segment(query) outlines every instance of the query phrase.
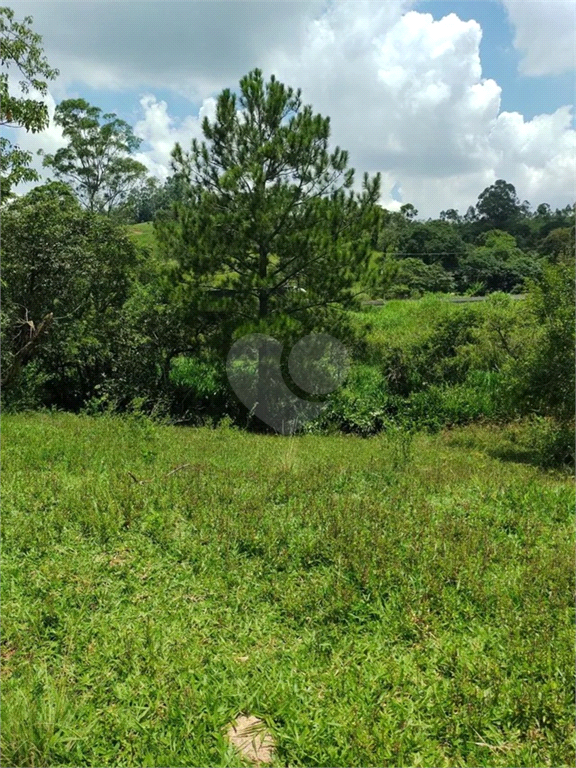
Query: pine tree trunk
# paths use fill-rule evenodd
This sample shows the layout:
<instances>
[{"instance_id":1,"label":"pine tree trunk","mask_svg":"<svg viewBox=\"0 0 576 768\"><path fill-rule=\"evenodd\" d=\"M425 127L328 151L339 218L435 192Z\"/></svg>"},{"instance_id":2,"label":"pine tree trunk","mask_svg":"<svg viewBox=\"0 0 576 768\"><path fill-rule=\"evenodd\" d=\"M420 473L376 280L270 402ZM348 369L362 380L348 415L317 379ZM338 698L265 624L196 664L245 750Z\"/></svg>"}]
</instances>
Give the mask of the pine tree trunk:
<instances>
[{"instance_id":1,"label":"pine tree trunk","mask_svg":"<svg viewBox=\"0 0 576 768\"><path fill-rule=\"evenodd\" d=\"M259 349L258 356L257 383L257 402L262 410L266 400L266 389L265 385L266 379L266 370L268 363L267 359L269 356L268 346L265 342ZM268 316L269 310L269 296L267 288L261 288L259 292L259 302L258 315L260 320L264 320ZM259 276L261 280L265 280L267 276L268 257L265 249L261 247L259 259Z\"/></svg>"}]
</instances>

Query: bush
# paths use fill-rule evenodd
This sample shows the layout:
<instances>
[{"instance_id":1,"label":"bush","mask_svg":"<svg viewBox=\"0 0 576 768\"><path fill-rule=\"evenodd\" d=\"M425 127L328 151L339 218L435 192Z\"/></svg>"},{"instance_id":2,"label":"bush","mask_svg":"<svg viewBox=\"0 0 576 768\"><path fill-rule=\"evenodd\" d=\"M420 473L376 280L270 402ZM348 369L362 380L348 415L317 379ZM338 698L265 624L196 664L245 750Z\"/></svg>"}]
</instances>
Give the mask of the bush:
<instances>
[{"instance_id":1,"label":"bush","mask_svg":"<svg viewBox=\"0 0 576 768\"><path fill-rule=\"evenodd\" d=\"M401 418L402 422L412 427L436 431L447 426L463 425L481 419L489 419L495 416L496 412L493 382L480 375L473 377L469 383L450 386L444 386L432 385L423 391L414 393L406 399Z\"/></svg>"},{"instance_id":2,"label":"bush","mask_svg":"<svg viewBox=\"0 0 576 768\"><path fill-rule=\"evenodd\" d=\"M533 416L528 427L528 440L539 464L545 468L561 467L567 465L574 466L575 458L575 448L576 434L574 424L545 417Z\"/></svg>"},{"instance_id":3,"label":"bush","mask_svg":"<svg viewBox=\"0 0 576 768\"><path fill-rule=\"evenodd\" d=\"M446 271L439 263L427 264L417 258L406 258L398 261L398 270L392 285L385 293L385 298L396 298L417 297L425 293L449 293L455 290L455 280L451 273Z\"/></svg>"},{"instance_id":4,"label":"bush","mask_svg":"<svg viewBox=\"0 0 576 768\"><path fill-rule=\"evenodd\" d=\"M110 373L112 364L117 355L121 328L121 309L129 291L130 275L137 263L137 250L123 229L107 218L82 210L68 187L60 183L49 183L12 202L2 213L2 371L18 371L19 353L29 340L31 332L51 313L53 320L48 331L39 339L32 359L37 363L28 372L27 382L37 393L42 405L78 409ZM4 403L18 402L19 388L16 373L3 391ZM39 376L34 382L30 378L34 372Z\"/></svg>"},{"instance_id":5,"label":"bush","mask_svg":"<svg viewBox=\"0 0 576 768\"><path fill-rule=\"evenodd\" d=\"M472 330L478 322L476 314L468 308L461 308L437 319L430 334L422 340L411 346L405 344L401 347L393 346L386 351L382 366L385 378L391 393L407 396L412 392L421 390L433 384L452 384L464 381L469 367L467 360L459 354L460 348L472 340Z\"/></svg>"},{"instance_id":6,"label":"bush","mask_svg":"<svg viewBox=\"0 0 576 768\"><path fill-rule=\"evenodd\" d=\"M325 408L317 419L308 426L310 430L340 431L365 436L373 435L382 430L389 417L390 402L387 393L386 383L380 371L374 365L351 365L348 379L344 386L335 391L329 398Z\"/></svg>"},{"instance_id":7,"label":"bush","mask_svg":"<svg viewBox=\"0 0 576 768\"><path fill-rule=\"evenodd\" d=\"M183 415L188 415L196 420L200 417L209 418L216 423L222 417L228 414L229 387L226 378L225 370L215 362L186 356L180 356L171 360L170 381L174 388L172 395L173 403L173 411L177 407L178 412Z\"/></svg>"},{"instance_id":8,"label":"bush","mask_svg":"<svg viewBox=\"0 0 576 768\"><path fill-rule=\"evenodd\" d=\"M528 351L519 365L519 375L524 385L521 393L528 409L543 415L550 415L562 422L573 422L575 411L575 346L576 342L574 308L575 304L575 265L559 264L545 267L542 278L538 283L531 282L528 300L528 308L532 314L538 333L535 337L537 341Z\"/></svg>"}]
</instances>

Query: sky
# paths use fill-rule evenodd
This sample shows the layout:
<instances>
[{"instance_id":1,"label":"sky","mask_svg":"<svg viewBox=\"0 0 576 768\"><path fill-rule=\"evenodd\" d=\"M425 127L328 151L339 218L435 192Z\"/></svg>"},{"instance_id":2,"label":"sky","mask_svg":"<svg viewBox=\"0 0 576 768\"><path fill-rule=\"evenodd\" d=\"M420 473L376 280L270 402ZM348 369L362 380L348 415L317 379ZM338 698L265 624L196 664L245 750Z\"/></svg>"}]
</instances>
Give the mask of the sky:
<instances>
[{"instance_id":1,"label":"sky","mask_svg":"<svg viewBox=\"0 0 576 768\"><path fill-rule=\"evenodd\" d=\"M561 207L576 201L576 125L574 107L576 52L576 0L175 0L87 0L79 1L20 0L13 6L18 19L30 14L51 66L61 69L59 78L51 83L47 100L51 116L58 101L78 96L128 121L143 141L137 156L155 176L164 180L170 173L170 152L177 141L187 148L194 137L201 138L201 121L214 115L216 97L223 88L237 89L240 78L255 67L302 91L303 101L331 119L331 141L347 151L359 182L365 172L382 174L382 205L394 210L410 201L424 218L437 216L442 209L455 208L463 212L477 201L480 192L500 177L515 185L519 199ZM55 123L38 135L13 130L7 135L26 150L53 152L66 142Z\"/></svg>"}]
</instances>

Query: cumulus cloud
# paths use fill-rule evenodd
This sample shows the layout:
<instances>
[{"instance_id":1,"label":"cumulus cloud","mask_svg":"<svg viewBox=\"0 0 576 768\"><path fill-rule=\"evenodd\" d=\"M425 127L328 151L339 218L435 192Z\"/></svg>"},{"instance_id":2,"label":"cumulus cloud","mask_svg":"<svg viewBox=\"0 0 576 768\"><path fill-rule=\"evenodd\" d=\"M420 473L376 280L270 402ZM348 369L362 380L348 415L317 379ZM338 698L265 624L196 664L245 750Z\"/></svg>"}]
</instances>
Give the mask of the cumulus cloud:
<instances>
[{"instance_id":1,"label":"cumulus cloud","mask_svg":"<svg viewBox=\"0 0 576 768\"><path fill-rule=\"evenodd\" d=\"M143 163L152 174L164 181L169 174L171 155L172 150L178 141L186 150L193 138L202 139L201 126L204 118L213 119L215 114L216 100L212 97L205 99L197 115L190 115L180 122L169 116L167 102L158 100L152 95L148 95L141 98L140 103L143 113L143 118L134 125L134 133L146 143L147 149L135 155L136 159Z\"/></svg>"},{"instance_id":2,"label":"cumulus cloud","mask_svg":"<svg viewBox=\"0 0 576 768\"><path fill-rule=\"evenodd\" d=\"M576 199L576 132L571 129L571 108L565 106L550 115L540 115L527 122L520 113L500 113L491 134L491 146L497 154L497 160L495 164L499 177L509 179L520 189L523 198L537 202L545 201L561 205Z\"/></svg>"},{"instance_id":3,"label":"cumulus cloud","mask_svg":"<svg viewBox=\"0 0 576 768\"><path fill-rule=\"evenodd\" d=\"M140 91L141 116L134 130L144 141L138 157L161 180L169 174L170 154L176 140L187 148L192 137L200 137L202 117L214 115L215 95L223 86L236 86L240 77L254 66L260 66L267 76L273 72L285 83L302 89L304 101L331 118L333 142L350 151L351 163L360 172L383 172L383 204L396 210L400 205L393 191L402 186L402 201L413 203L422 216L435 216L444 208L455 207L464 212L484 188L500 177L515 184L520 198L562 206L573 200L576 171L575 135L569 106L527 121L521 114L501 112L501 88L494 80L483 77L480 57L481 27L475 20L463 21L454 12L437 21L429 14L412 11L412 0L354 0L286 2L150 3L75 3L74 34L70 34L70 3L32 3L20 0L25 13L30 5L44 26L37 27L58 56L54 63L64 69L63 60L79 62L67 77L79 89L79 83ZM202 107L179 121L170 112L169 99L159 100L153 92L160 87L191 95ZM46 147L44 135L25 139ZM59 141L57 130L48 141ZM540 4L526 1L526 7Z\"/></svg>"},{"instance_id":4,"label":"cumulus cloud","mask_svg":"<svg viewBox=\"0 0 576 768\"><path fill-rule=\"evenodd\" d=\"M481 29L475 21L463 22L453 13L436 22L430 14L411 12L402 14L401 4L396 4L395 19L388 4L383 4L386 12L382 12L369 3L353 2L334 5L319 25L311 25L307 42L299 59L286 62L284 69L288 79L301 83L305 95L320 111L333 116L334 133L341 142L352 149L359 165L375 170L389 169L399 173L418 173L434 177L473 172L483 165L486 148L486 135L478 126L497 116L500 103L500 89L493 80L482 80L479 53ZM362 10L370 23L361 26L353 21Z\"/></svg>"},{"instance_id":5,"label":"cumulus cloud","mask_svg":"<svg viewBox=\"0 0 576 768\"><path fill-rule=\"evenodd\" d=\"M519 64L522 74L535 76L560 74L574 69L576 65L576 3L572 0L502 0L506 8L510 20L515 29L514 45L524 55Z\"/></svg>"},{"instance_id":6,"label":"cumulus cloud","mask_svg":"<svg viewBox=\"0 0 576 768\"><path fill-rule=\"evenodd\" d=\"M307 41L298 57L285 57L278 69L288 81L302 84L303 95L321 112L332 116L334 141L350 150L352 162L358 169L383 172L383 190L389 190L398 182L402 187L404 202L411 201L424 216L437 215L442 208L459 207L462 211L475 202L480 191L501 176L517 185L520 196L541 194L552 201L568 201L573 195L572 177L576 172L574 138L568 107L529 121L500 112L501 89L494 80L483 78L480 57L481 29L476 20L463 21L452 13L437 21L430 14L404 11L403 3L386 3L379 7L367 2L341 2L330 7L320 20L309 24ZM387 206L396 207L390 192L382 200ZM509 129L514 120L519 130Z\"/></svg>"}]
</instances>

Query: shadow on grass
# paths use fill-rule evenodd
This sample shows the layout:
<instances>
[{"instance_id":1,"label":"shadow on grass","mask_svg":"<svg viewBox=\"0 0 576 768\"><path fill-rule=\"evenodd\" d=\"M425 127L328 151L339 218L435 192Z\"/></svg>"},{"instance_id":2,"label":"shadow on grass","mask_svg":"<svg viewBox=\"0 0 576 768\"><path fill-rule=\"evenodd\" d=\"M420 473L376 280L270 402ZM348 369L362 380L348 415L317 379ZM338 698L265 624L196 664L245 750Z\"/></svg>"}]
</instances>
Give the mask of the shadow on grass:
<instances>
[{"instance_id":1,"label":"shadow on grass","mask_svg":"<svg viewBox=\"0 0 576 768\"><path fill-rule=\"evenodd\" d=\"M541 452L533 449L519 447L506 447L484 448L485 453L491 457L503 461L534 466L543 471L554 471L563 474L573 476L575 472L574 461L570 455L554 456L555 455L543 456Z\"/></svg>"},{"instance_id":2,"label":"shadow on grass","mask_svg":"<svg viewBox=\"0 0 576 768\"><path fill-rule=\"evenodd\" d=\"M487 447L482 448L486 454L493 458L505 461L542 467L542 458L538 453L533 450L518 446L514 447L497 447L493 448Z\"/></svg>"},{"instance_id":3,"label":"shadow on grass","mask_svg":"<svg viewBox=\"0 0 576 768\"><path fill-rule=\"evenodd\" d=\"M533 466L542 470L555 470L563 473L574 474L574 461L573 452L564 446L551 445L543 449L542 446L530 445L528 439L524 436L520 439L515 437L497 440L492 444L483 439L479 440L468 435L465 439L456 439L451 442L454 446L470 450L478 450L493 459L502 461Z\"/></svg>"}]
</instances>

